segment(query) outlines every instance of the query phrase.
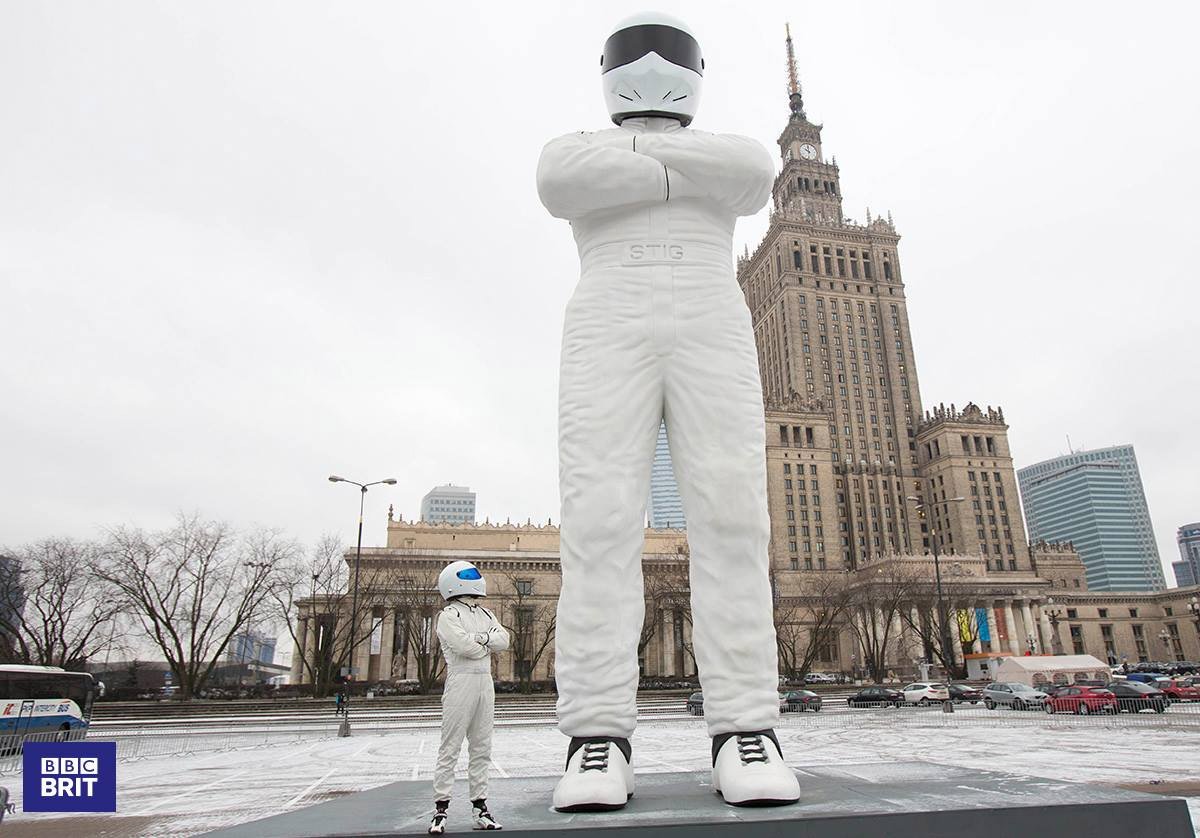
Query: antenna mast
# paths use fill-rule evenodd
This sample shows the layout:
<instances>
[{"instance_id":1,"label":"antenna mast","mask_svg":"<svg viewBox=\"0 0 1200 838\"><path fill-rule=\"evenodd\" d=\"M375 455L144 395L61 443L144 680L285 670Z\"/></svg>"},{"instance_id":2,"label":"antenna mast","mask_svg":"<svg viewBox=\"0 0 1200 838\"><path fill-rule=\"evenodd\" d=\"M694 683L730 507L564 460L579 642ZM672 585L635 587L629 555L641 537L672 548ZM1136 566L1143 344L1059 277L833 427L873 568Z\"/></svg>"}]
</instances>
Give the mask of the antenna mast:
<instances>
[{"instance_id":1,"label":"antenna mast","mask_svg":"<svg viewBox=\"0 0 1200 838\"><path fill-rule=\"evenodd\" d=\"M794 117L802 119L806 118L803 105L802 94L796 63L793 43L790 33L790 24L785 23L789 104Z\"/></svg>"}]
</instances>

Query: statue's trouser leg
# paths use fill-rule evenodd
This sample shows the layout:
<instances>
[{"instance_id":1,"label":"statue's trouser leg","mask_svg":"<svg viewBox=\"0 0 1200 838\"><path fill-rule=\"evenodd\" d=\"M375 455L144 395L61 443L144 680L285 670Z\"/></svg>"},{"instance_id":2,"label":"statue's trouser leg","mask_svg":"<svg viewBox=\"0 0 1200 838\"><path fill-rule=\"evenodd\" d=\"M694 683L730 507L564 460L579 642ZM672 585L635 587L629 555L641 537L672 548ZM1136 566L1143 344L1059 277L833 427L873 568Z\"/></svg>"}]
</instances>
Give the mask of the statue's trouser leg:
<instances>
[{"instance_id":1,"label":"statue's trouser leg","mask_svg":"<svg viewBox=\"0 0 1200 838\"><path fill-rule=\"evenodd\" d=\"M555 660L560 730L570 736L630 736L636 723L637 649L644 613L641 571L644 516L657 429L665 411L672 454L688 524L694 616L694 646L705 694L710 733L771 728L778 719L776 652L767 553L769 530L765 493L765 441L761 388L749 314L730 269L667 265L585 273L568 307L563 337L559 412L562 589L559 600Z\"/></svg>"},{"instance_id":2,"label":"statue's trouser leg","mask_svg":"<svg viewBox=\"0 0 1200 838\"><path fill-rule=\"evenodd\" d=\"M710 735L773 728L778 722L778 665L768 553L770 530L766 493L765 431L762 389L750 317L742 293L731 277L716 288L698 279L688 285L676 278L675 347L665 378L665 411L669 445L685 513L689 547L694 652L704 695L704 714Z\"/></svg>"}]
</instances>

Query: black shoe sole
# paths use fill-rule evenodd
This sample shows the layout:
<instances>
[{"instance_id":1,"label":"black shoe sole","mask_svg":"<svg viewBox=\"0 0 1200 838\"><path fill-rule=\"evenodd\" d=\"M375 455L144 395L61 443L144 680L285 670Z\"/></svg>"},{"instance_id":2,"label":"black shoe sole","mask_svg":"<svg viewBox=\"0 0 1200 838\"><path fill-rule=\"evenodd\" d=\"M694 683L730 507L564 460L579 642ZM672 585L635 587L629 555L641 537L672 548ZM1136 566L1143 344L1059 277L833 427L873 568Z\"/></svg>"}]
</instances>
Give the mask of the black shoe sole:
<instances>
[{"instance_id":1,"label":"black shoe sole","mask_svg":"<svg viewBox=\"0 0 1200 838\"><path fill-rule=\"evenodd\" d=\"M774 807L790 805L797 803L800 798L792 799L757 799L735 802L730 801L724 798L723 794L716 792L727 805L746 808L759 808Z\"/></svg>"}]
</instances>

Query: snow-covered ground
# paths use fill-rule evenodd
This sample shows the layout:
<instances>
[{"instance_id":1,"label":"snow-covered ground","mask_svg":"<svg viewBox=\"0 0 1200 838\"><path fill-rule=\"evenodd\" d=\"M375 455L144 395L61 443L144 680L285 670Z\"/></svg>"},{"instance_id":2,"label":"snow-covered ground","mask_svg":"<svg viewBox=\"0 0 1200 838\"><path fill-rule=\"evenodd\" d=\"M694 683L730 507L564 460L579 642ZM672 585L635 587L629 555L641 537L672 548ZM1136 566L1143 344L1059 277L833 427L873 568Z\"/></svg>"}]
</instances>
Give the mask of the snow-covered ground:
<instances>
[{"instance_id":1,"label":"snow-covered ground","mask_svg":"<svg viewBox=\"0 0 1200 838\"><path fill-rule=\"evenodd\" d=\"M436 728L358 734L346 739L324 737L273 746L122 762L118 767L118 815L63 819L59 816L24 814L20 812L20 789L15 777L8 782L18 809L3 822L5 836L186 836L307 806L337 796L400 780L429 780L437 743ZM940 711L897 724L895 715L868 712L855 717L852 725L816 717L788 718L778 731L787 759L796 766L920 760L1074 781L1120 784L1154 781L1200 781L1200 730L1114 723L1078 725L1029 713L1018 726L981 719L944 718ZM709 741L701 719L643 723L634 738L634 767L640 772L708 770ZM498 777L552 775L560 769L566 741L550 724L498 727L495 736L493 774ZM1190 799L1193 823L1200 823L1200 797ZM502 815L504 801L496 799L492 807ZM465 775L465 751L458 776Z\"/></svg>"}]
</instances>

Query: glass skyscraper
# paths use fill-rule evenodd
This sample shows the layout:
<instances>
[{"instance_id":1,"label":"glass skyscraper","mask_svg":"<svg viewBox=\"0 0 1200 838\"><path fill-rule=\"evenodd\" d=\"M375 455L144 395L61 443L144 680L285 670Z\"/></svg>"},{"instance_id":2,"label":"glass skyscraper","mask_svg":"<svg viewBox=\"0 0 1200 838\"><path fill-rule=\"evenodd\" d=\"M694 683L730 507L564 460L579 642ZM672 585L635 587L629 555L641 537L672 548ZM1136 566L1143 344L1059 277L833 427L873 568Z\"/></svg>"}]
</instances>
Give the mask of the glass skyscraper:
<instances>
[{"instance_id":1,"label":"glass skyscraper","mask_svg":"<svg viewBox=\"0 0 1200 838\"><path fill-rule=\"evenodd\" d=\"M1140 591L1162 590L1166 586L1133 447L1126 445L1094 450L1078 451L1018 470L1020 489L1031 541L1072 542L1085 564L1088 587L1093 590Z\"/></svg>"},{"instance_id":2,"label":"glass skyscraper","mask_svg":"<svg viewBox=\"0 0 1200 838\"><path fill-rule=\"evenodd\" d=\"M1185 525L1179 528L1177 534L1177 542L1181 556L1181 560L1172 564L1177 587L1185 587L1200 584L1200 522Z\"/></svg>"},{"instance_id":3,"label":"glass skyscraper","mask_svg":"<svg viewBox=\"0 0 1200 838\"><path fill-rule=\"evenodd\" d=\"M670 528L683 529L687 527L675 477L668 444L665 422L660 425L652 469L650 495L648 505L648 515L650 526L654 528Z\"/></svg>"}]
</instances>

